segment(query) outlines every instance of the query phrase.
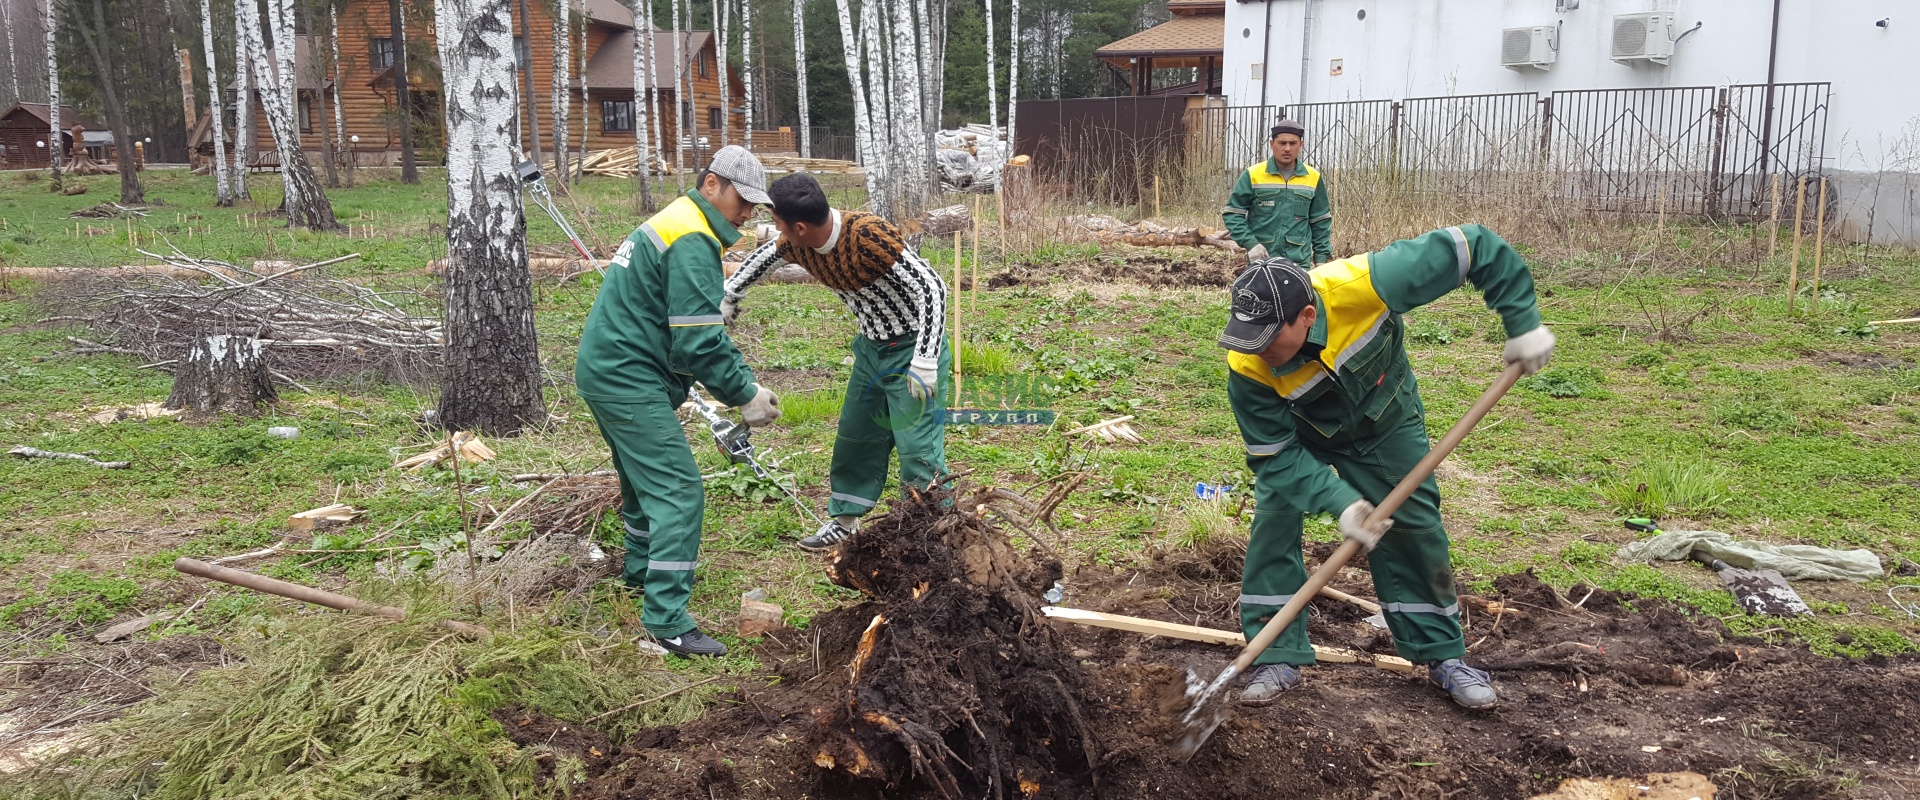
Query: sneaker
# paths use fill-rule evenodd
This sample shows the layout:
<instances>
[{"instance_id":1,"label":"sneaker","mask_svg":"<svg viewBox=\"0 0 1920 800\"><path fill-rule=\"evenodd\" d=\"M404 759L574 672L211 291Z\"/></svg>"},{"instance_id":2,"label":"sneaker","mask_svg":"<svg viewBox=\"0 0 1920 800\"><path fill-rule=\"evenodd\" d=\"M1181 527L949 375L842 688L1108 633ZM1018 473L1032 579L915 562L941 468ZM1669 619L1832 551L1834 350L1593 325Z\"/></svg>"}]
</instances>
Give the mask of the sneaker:
<instances>
[{"instance_id":1,"label":"sneaker","mask_svg":"<svg viewBox=\"0 0 1920 800\"><path fill-rule=\"evenodd\" d=\"M824 522L816 533L800 540L797 544L802 549L811 552L816 552L832 547L854 535L854 530L843 525L836 519L829 519Z\"/></svg>"},{"instance_id":2,"label":"sneaker","mask_svg":"<svg viewBox=\"0 0 1920 800\"><path fill-rule=\"evenodd\" d=\"M684 657L697 656L720 656L728 654L728 648L722 643L706 635L696 628L678 636L669 638L657 637L658 643L668 651Z\"/></svg>"},{"instance_id":3,"label":"sneaker","mask_svg":"<svg viewBox=\"0 0 1920 800\"><path fill-rule=\"evenodd\" d=\"M1239 700L1242 705L1257 707L1265 706L1274 702L1285 692L1301 685L1303 680L1300 670L1294 665L1280 663L1256 666L1251 673L1248 684L1241 694Z\"/></svg>"},{"instance_id":4,"label":"sneaker","mask_svg":"<svg viewBox=\"0 0 1920 800\"><path fill-rule=\"evenodd\" d=\"M1497 698L1488 673L1467 665L1458 657L1429 665L1429 677L1431 682L1448 692L1454 702L1463 707L1471 709L1486 709L1497 705Z\"/></svg>"}]
</instances>

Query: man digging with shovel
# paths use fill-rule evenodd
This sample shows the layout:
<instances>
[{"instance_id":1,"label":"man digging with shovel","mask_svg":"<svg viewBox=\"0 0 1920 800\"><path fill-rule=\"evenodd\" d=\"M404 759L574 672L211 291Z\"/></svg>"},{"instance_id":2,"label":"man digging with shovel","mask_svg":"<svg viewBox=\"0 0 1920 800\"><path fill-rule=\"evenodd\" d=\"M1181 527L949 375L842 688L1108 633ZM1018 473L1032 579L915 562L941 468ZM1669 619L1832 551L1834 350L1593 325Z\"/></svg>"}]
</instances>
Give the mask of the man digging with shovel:
<instances>
[{"instance_id":1,"label":"man digging with shovel","mask_svg":"<svg viewBox=\"0 0 1920 800\"><path fill-rule=\"evenodd\" d=\"M1229 351L1229 395L1256 484L1256 506L1239 599L1244 632L1250 642L1306 581L1302 552L1303 514L1323 512L1337 515L1342 535L1366 545L1374 584L1399 656L1429 665L1429 678L1465 708L1489 708L1498 701L1487 673L1464 664L1465 647L1435 479L1428 477L1387 522L1370 528L1367 516L1430 450L1424 410L1404 347L1402 315L1471 281L1503 321L1506 334L1505 360L1530 375L1548 363L1555 337L1542 325L1531 276L1521 257L1502 239L1479 225L1464 225L1393 243L1381 251L1325 263L1309 272L1284 257L1253 261L1234 284L1230 319L1218 343ZM1315 663L1304 615L1293 621L1255 662L1241 703L1265 706L1302 682L1300 667Z\"/></svg>"}]
</instances>

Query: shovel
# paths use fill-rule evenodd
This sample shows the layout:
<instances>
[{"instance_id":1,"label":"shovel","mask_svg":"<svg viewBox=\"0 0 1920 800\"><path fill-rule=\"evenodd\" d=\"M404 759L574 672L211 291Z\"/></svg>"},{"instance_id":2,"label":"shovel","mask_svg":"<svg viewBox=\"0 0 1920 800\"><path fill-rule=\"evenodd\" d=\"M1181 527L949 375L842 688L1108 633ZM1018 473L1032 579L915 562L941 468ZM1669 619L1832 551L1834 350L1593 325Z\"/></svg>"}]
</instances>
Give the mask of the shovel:
<instances>
[{"instance_id":1,"label":"shovel","mask_svg":"<svg viewBox=\"0 0 1920 800\"><path fill-rule=\"evenodd\" d=\"M1189 705L1181 720L1183 729L1175 747L1189 760L1227 717L1222 697L1228 684L1266 650L1361 547L1358 541L1345 540L1322 564L1231 664L1210 682L1203 682L1198 675L1188 671L1186 693ZM1387 520L1521 377L1520 366L1511 364L1481 396L1472 407L1375 509L1366 522L1371 525Z\"/></svg>"},{"instance_id":2,"label":"shovel","mask_svg":"<svg viewBox=\"0 0 1920 800\"><path fill-rule=\"evenodd\" d=\"M1747 569L1732 566L1701 549L1695 549L1690 554L1691 558L1716 571L1728 590L1748 614L1787 617L1812 615L1811 609L1776 569ZM1658 534L1662 532L1654 520L1643 518L1627 519L1623 524L1630 529Z\"/></svg>"}]
</instances>

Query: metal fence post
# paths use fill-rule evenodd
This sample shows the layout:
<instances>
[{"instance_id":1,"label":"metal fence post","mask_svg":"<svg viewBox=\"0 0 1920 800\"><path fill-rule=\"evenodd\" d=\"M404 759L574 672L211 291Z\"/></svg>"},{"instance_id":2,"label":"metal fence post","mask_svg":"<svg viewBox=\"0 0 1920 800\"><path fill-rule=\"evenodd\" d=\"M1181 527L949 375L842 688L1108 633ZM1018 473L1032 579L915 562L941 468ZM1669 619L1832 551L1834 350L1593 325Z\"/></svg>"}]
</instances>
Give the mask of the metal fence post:
<instances>
[{"instance_id":1,"label":"metal fence post","mask_svg":"<svg viewBox=\"0 0 1920 800\"><path fill-rule=\"evenodd\" d=\"M1400 135L1403 105L1401 101L1395 101L1390 105L1389 120L1387 162L1384 166L1388 167L1397 172L1400 166Z\"/></svg>"},{"instance_id":2,"label":"metal fence post","mask_svg":"<svg viewBox=\"0 0 1920 800\"><path fill-rule=\"evenodd\" d=\"M1713 112L1714 121L1706 189L1706 211L1708 219L1719 219L1723 196L1723 171L1727 129L1728 89L1723 87L1717 90L1717 97Z\"/></svg>"}]
</instances>

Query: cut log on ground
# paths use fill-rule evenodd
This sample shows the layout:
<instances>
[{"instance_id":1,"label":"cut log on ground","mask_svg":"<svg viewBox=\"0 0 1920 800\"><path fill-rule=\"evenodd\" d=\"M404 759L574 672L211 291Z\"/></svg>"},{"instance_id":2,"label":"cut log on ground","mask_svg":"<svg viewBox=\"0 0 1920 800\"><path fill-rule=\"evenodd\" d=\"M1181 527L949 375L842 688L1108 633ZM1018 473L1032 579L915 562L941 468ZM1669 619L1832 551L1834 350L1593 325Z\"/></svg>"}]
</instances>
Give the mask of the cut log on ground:
<instances>
[{"instance_id":1,"label":"cut log on ground","mask_svg":"<svg viewBox=\"0 0 1920 800\"><path fill-rule=\"evenodd\" d=\"M482 441L478 435L467 431L455 433L451 438L451 443L442 442L428 451L397 462L395 469L417 470L431 464L436 464L447 459L456 447L463 461L474 463L489 461L496 457L496 453Z\"/></svg>"},{"instance_id":2,"label":"cut log on ground","mask_svg":"<svg viewBox=\"0 0 1920 800\"><path fill-rule=\"evenodd\" d=\"M196 340L179 364L172 392L163 407L170 409L184 409L188 418L206 418L228 413L246 416L257 415L260 406L275 402L277 398L260 339L231 335L215 335Z\"/></svg>"},{"instance_id":3,"label":"cut log on ground","mask_svg":"<svg viewBox=\"0 0 1920 800\"><path fill-rule=\"evenodd\" d=\"M130 462L124 461L116 461L110 462L97 460L85 454L41 450L33 447L22 445L9 450L9 454L21 458L34 458L60 460L75 460L85 462L97 467L107 469L125 469L130 466Z\"/></svg>"},{"instance_id":4,"label":"cut log on ground","mask_svg":"<svg viewBox=\"0 0 1920 800\"><path fill-rule=\"evenodd\" d=\"M397 607L384 606L316 588L288 582L256 574L210 564L181 556L174 563L175 569L182 573L330 608L398 620L406 618L405 610ZM491 635L490 630L481 626L455 620L442 619L435 622L434 626L473 638L485 638Z\"/></svg>"}]
</instances>

